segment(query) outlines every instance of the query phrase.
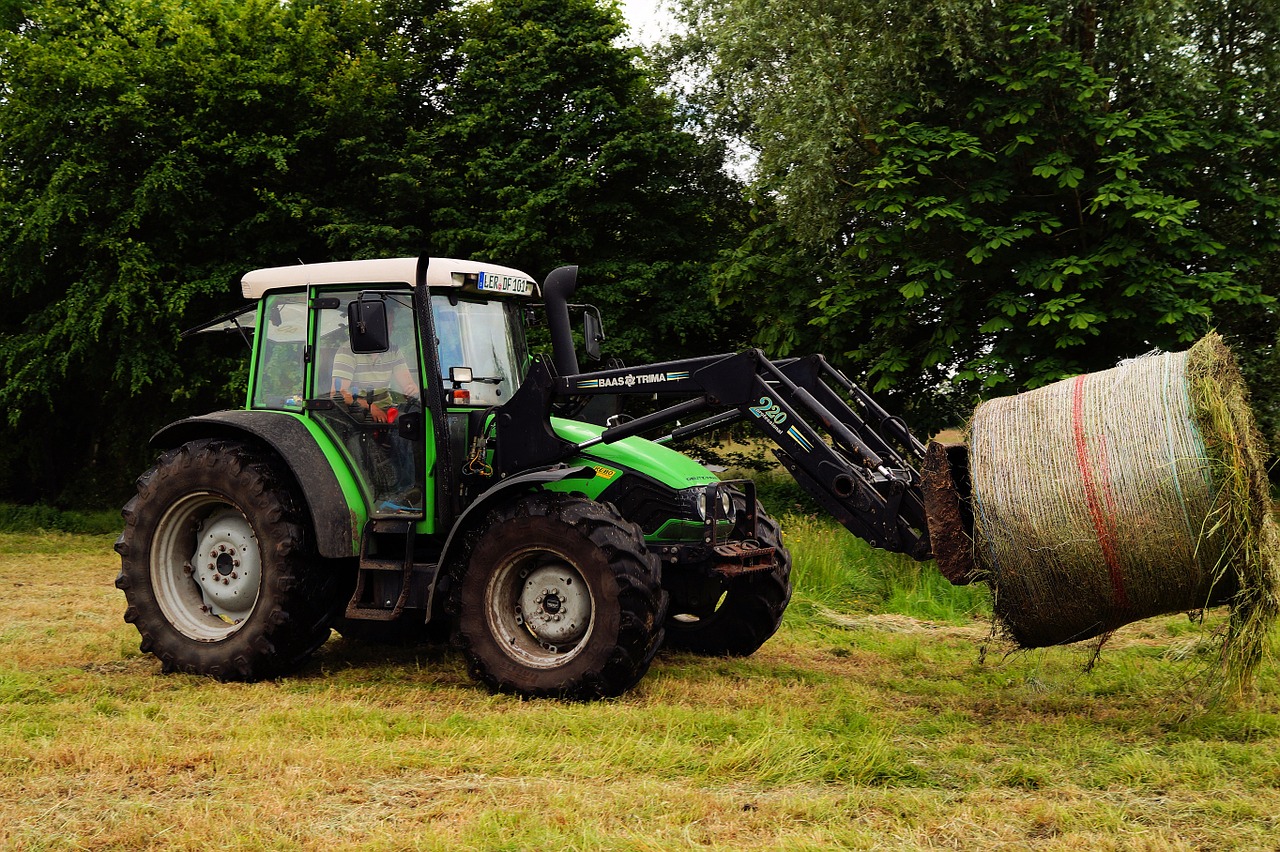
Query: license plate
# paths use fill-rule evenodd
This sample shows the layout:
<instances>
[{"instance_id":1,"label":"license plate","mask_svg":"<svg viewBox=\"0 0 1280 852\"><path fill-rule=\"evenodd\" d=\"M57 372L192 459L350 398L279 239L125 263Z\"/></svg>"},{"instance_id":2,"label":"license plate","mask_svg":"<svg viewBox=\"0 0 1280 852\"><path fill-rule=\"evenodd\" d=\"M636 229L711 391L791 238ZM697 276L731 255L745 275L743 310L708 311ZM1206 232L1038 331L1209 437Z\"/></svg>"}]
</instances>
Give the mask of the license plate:
<instances>
[{"instance_id":1,"label":"license plate","mask_svg":"<svg viewBox=\"0 0 1280 852\"><path fill-rule=\"evenodd\" d=\"M529 280L512 276L481 272L477 288L482 291L520 295L528 295L531 291L531 284Z\"/></svg>"}]
</instances>

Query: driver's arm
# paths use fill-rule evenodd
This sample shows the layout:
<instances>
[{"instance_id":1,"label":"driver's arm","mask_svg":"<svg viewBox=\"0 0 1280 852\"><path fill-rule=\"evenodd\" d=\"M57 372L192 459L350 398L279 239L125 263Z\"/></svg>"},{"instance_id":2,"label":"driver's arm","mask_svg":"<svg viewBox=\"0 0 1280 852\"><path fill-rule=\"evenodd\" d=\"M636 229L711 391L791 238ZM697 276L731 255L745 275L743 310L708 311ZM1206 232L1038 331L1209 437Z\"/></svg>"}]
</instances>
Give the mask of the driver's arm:
<instances>
[{"instance_id":1,"label":"driver's arm","mask_svg":"<svg viewBox=\"0 0 1280 852\"><path fill-rule=\"evenodd\" d=\"M355 371L355 364L353 356L348 352L340 352L335 355L331 371L333 384L333 392L339 395L347 405L352 404L354 399L351 389Z\"/></svg>"},{"instance_id":2,"label":"driver's arm","mask_svg":"<svg viewBox=\"0 0 1280 852\"><path fill-rule=\"evenodd\" d=\"M419 389L406 363L402 360L394 367L393 380L398 389L407 397L417 398L420 396Z\"/></svg>"}]
</instances>

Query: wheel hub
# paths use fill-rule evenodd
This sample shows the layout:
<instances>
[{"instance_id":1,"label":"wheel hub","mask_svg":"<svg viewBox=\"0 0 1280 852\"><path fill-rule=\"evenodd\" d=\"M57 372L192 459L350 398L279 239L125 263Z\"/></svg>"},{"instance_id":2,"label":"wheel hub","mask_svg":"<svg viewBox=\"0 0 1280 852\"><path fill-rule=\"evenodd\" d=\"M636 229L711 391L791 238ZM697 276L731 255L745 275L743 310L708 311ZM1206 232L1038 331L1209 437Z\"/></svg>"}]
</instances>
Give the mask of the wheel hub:
<instances>
[{"instance_id":1,"label":"wheel hub","mask_svg":"<svg viewBox=\"0 0 1280 852\"><path fill-rule=\"evenodd\" d=\"M206 518L198 533L198 545L192 561L192 572L207 611L232 624L241 622L252 609L256 599L261 571L257 545L252 529L245 518L238 511L228 510Z\"/></svg>"},{"instance_id":2,"label":"wheel hub","mask_svg":"<svg viewBox=\"0 0 1280 852\"><path fill-rule=\"evenodd\" d=\"M558 646L576 641L587 631L591 616L591 597L584 584L574 571L558 565L548 565L533 570L524 577L516 609L518 616L532 635L545 646Z\"/></svg>"}]
</instances>

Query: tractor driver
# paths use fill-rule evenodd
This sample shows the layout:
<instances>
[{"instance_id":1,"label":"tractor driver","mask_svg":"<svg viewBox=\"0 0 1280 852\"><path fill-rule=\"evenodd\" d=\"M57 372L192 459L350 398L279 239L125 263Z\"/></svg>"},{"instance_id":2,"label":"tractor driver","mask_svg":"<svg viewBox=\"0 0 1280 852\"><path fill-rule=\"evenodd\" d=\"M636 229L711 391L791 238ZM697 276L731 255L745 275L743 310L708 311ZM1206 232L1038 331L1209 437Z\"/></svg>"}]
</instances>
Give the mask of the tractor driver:
<instances>
[{"instance_id":1,"label":"tractor driver","mask_svg":"<svg viewBox=\"0 0 1280 852\"><path fill-rule=\"evenodd\" d=\"M354 354L345 346L335 354L332 368L333 390L347 405L360 410L376 424L390 424L394 417L393 391L403 395L407 402L414 403L420 398L419 388L399 347L394 344L384 353ZM388 489L378 488L377 507L381 512L415 512L421 508L421 493L415 485L412 446L393 429L389 429L390 457L395 480Z\"/></svg>"},{"instance_id":2,"label":"tractor driver","mask_svg":"<svg viewBox=\"0 0 1280 852\"><path fill-rule=\"evenodd\" d=\"M386 353L355 354L347 350L340 350L334 357L332 373L335 391L347 404L361 406L376 423L388 423L388 410L393 402L391 395L393 389L408 398L415 399L419 397L419 389L399 348L393 344Z\"/></svg>"}]
</instances>

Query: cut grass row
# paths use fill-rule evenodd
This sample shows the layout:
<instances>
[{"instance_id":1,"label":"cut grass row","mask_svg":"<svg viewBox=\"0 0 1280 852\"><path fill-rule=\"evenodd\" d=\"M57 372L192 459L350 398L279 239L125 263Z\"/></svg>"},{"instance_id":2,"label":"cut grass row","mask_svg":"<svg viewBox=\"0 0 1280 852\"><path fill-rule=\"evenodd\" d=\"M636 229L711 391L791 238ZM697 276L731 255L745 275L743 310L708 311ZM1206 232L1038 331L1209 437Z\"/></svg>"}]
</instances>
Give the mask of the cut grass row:
<instances>
[{"instance_id":1,"label":"cut grass row","mask_svg":"<svg viewBox=\"0 0 1280 852\"><path fill-rule=\"evenodd\" d=\"M230 685L187 676L160 676L156 661L137 652L137 633L122 621L112 536L0 533L0 848L531 849L927 849L1185 849L1274 848L1280 827L1280 682L1269 664L1249 705L1196 708L1190 696L1209 630L1172 617L1127 628L1087 673L1088 650L1014 652L987 642L986 603L978 589L953 589L924 568L871 551L830 523L789 515L783 522L796 557L796 596L779 635L751 658L733 661L662 653L640 688L618 700L582 705L494 696L473 685L459 656L444 648L384 649L334 637L302 671L275 682Z\"/></svg>"}]
</instances>

